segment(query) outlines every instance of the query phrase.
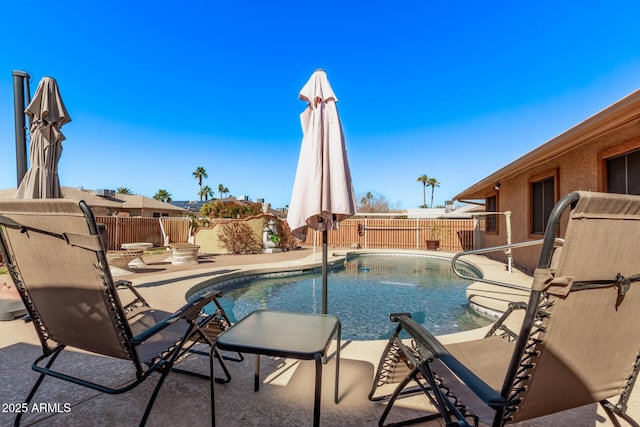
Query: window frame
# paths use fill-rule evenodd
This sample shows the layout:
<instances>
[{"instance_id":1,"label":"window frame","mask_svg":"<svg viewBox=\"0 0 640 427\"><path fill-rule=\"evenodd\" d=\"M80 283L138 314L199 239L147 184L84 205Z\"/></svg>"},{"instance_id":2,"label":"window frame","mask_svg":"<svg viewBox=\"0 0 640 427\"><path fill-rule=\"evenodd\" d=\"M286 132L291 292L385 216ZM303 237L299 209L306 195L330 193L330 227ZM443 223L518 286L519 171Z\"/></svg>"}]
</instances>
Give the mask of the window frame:
<instances>
[{"instance_id":1,"label":"window frame","mask_svg":"<svg viewBox=\"0 0 640 427\"><path fill-rule=\"evenodd\" d=\"M485 233L491 235L499 235L500 229L500 225L499 216L497 213L494 215L486 215L485 224ZM499 212L499 194L496 190L496 192L490 193L485 196L485 212ZM489 198L495 198L495 211L488 211L489 203ZM489 220L491 219L495 220L495 229L489 229Z\"/></svg>"},{"instance_id":2,"label":"window frame","mask_svg":"<svg viewBox=\"0 0 640 427\"><path fill-rule=\"evenodd\" d=\"M608 161L640 150L640 138L636 138L636 139L611 147L600 152L598 156L599 157L598 168L598 177L599 191L605 192L609 192L608 173Z\"/></svg>"},{"instance_id":3,"label":"window frame","mask_svg":"<svg viewBox=\"0 0 640 427\"><path fill-rule=\"evenodd\" d=\"M553 203L551 209L557 203L559 194L559 171L557 167L555 169L530 177L528 181L528 202L529 206L528 215L528 230L530 238L539 238L539 236L544 235L548 221L548 216L545 220L545 223L542 231L534 231L534 211L533 188L534 185L552 179L553 181Z\"/></svg>"}]
</instances>

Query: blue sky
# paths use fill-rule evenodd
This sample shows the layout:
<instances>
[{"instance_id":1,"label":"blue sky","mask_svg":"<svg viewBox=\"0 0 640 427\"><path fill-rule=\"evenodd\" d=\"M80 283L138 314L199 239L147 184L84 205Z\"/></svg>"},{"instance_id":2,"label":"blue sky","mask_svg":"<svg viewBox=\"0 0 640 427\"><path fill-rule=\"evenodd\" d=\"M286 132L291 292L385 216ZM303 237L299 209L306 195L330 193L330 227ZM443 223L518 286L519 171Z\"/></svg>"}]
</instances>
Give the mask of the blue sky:
<instances>
[{"instance_id":1,"label":"blue sky","mask_svg":"<svg viewBox=\"0 0 640 427\"><path fill-rule=\"evenodd\" d=\"M638 1L442 2L420 1L229 2L191 1L183 2L64 2L10 2L4 5L0 19L0 189L16 186L12 69L30 72L32 92L43 75L56 78L73 121L62 129L67 138L59 167L61 185L94 189L125 187L148 197L165 188L175 200L197 200L198 186L192 172L200 165L208 171L207 185L216 190L221 183L234 195L264 198L278 208L289 203L302 137L299 116L305 106L297 95L316 67L325 69L337 97L357 197L369 191L384 196L393 208L412 208L422 204L422 187L415 179L424 173L442 182L435 192L435 204L441 204L479 180L637 89L640 81L640 32L636 31L640 5Z\"/></svg>"}]
</instances>

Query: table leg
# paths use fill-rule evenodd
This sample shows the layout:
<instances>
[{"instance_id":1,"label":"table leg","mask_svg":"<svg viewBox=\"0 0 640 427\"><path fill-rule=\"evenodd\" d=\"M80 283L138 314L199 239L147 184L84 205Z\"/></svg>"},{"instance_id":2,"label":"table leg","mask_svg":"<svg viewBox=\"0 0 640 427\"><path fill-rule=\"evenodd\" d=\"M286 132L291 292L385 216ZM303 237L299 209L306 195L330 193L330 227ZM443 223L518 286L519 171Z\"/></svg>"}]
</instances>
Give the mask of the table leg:
<instances>
[{"instance_id":1,"label":"table leg","mask_svg":"<svg viewBox=\"0 0 640 427\"><path fill-rule=\"evenodd\" d=\"M320 422L321 393L322 381L322 358L320 353L316 353L314 356L315 362L315 383L314 406L314 427L318 427Z\"/></svg>"},{"instance_id":2,"label":"table leg","mask_svg":"<svg viewBox=\"0 0 640 427\"><path fill-rule=\"evenodd\" d=\"M335 384L335 388L334 401L337 405L339 402L339 379L340 359L341 337L341 325L342 324L338 323L337 338L336 361Z\"/></svg>"},{"instance_id":3,"label":"table leg","mask_svg":"<svg viewBox=\"0 0 640 427\"><path fill-rule=\"evenodd\" d=\"M210 401L211 411L211 427L215 427L215 415L214 380L214 346L210 352L209 357L210 379L210 395L211 403Z\"/></svg>"},{"instance_id":4,"label":"table leg","mask_svg":"<svg viewBox=\"0 0 640 427\"><path fill-rule=\"evenodd\" d=\"M260 379L259 381L260 371L260 355L256 353L255 358L256 356L256 361L254 377L254 392L257 392L259 389L259 385Z\"/></svg>"}]
</instances>

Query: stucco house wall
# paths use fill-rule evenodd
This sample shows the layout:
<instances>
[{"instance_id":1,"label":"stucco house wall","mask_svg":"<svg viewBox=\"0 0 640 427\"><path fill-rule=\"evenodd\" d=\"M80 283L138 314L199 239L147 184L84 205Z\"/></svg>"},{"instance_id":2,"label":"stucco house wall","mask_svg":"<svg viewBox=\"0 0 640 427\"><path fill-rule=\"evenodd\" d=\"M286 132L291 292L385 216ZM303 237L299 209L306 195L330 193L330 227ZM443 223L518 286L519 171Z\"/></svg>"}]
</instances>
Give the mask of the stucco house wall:
<instances>
[{"instance_id":1,"label":"stucco house wall","mask_svg":"<svg viewBox=\"0 0 640 427\"><path fill-rule=\"evenodd\" d=\"M497 210L500 212L511 211L512 242L519 242L541 239L542 234L531 234L531 183L552 176L555 184L554 195L555 202L572 191L583 190L606 192L606 159L640 149L640 91L637 91L617 103L597 114L484 179L455 197L459 201L469 200L473 199L483 201L492 196L497 196ZM515 265L527 271L533 271L537 263L539 254L539 246L513 250L513 260ZM506 243L506 224L504 215L499 215L497 232L487 232L485 238L486 247L502 245ZM503 253L497 253L491 256L505 261L507 255ZM566 218L560 228L560 237L564 234ZM499 182L499 190L493 190Z\"/></svg>"}]
</instances>

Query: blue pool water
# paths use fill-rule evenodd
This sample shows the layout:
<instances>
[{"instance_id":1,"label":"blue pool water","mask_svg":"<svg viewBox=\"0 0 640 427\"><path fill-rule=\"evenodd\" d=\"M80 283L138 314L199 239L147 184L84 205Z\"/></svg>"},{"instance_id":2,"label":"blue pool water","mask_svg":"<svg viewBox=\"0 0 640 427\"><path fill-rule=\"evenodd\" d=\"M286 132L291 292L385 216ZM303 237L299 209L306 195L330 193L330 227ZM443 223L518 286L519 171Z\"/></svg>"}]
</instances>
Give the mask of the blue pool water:
<instances>
[{"instance_id":1,"label":"blue pool water","mask_svg":"<svg viewBox=\"0 0 640 427\"><path fill-rule=\"evenodd\" d=\"M389 319L389 314L395 312L410 312L413 318L436 335L468 330L489 324L490 320L476 314L469 309L465 291L470 281L459 278L451 271L450 260L423 256L390 256L369 255L352 257L345 262L344 268L330 271L328 278L328 312L341 319L343 340L366 340L387 339L395 326ZM225 294L220 301L233 322L241 319L254 310L264 309L314 313L321 313L321 274L317 272L293 276L261 278L219 288ZM479 277L478 272L470 267L462 267L466 274Z\"/></svg>"}]
</instances>

